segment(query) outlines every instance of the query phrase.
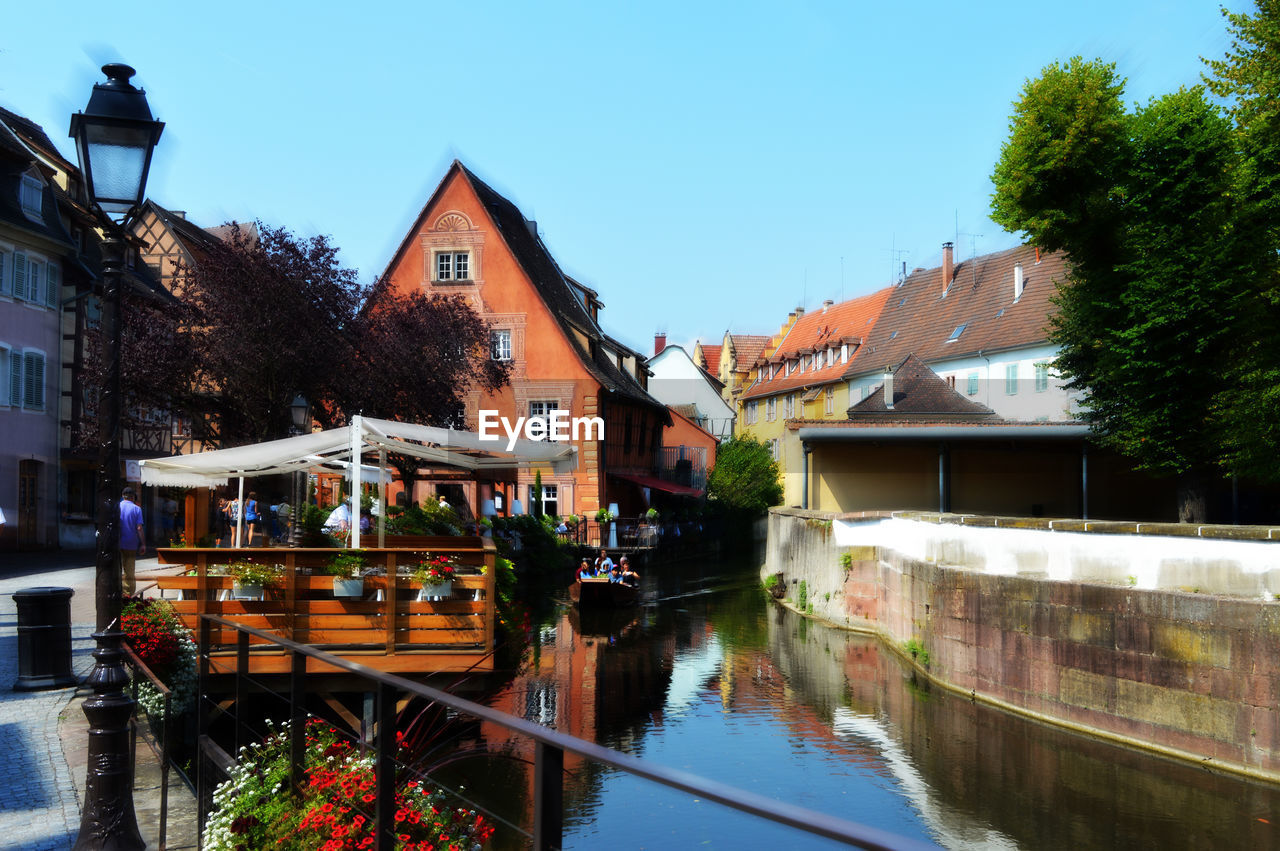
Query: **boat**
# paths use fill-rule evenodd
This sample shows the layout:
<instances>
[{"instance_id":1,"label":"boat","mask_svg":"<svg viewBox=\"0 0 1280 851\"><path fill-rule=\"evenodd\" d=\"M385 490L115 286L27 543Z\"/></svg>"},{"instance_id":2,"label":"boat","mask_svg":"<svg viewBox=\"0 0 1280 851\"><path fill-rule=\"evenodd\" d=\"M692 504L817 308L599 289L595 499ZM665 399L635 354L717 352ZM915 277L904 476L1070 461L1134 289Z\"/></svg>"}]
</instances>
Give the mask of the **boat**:
<instances>
[{"instance_id":1,"label":"boat","mask_svg":"<svg viewBox=\"0 0 1280 851\"><path fill-rule=\"evenodd\" d=\"M611 582L606 576L597 578L580 578L569 587L569 599L580 607L601 608L614 608L634 605L638 598L638 589L621 583Z\"/></svg>"}]
</instances>

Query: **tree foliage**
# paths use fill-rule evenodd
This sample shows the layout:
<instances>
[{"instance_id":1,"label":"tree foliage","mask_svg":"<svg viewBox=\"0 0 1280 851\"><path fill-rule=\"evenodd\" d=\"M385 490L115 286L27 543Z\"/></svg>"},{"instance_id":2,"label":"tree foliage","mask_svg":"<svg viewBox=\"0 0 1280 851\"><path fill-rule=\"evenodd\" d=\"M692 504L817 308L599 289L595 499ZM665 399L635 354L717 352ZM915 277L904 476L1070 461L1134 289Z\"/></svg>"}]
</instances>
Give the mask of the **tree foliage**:
<instances>
[{"instance_id":1,"label":"tree foliage","mask_svg":"<svg viewBox=\"0 0 1280 851\"><path fill-rule=\"evenodd\" d=\"M1239 162L1230 121L1200 87L1179 90L1126 112L1122 104L1123 85L1111 64L1075 60L1051 66L1025 86L1010 123L1010 133L994 172L993 219L1043 247L1066 252L1072 276L1060 285L1050 337L1061 348L1057 364L1073 388L1085 392L1084 414L1103 443L1132 457L1144 470L1181 476L1192 487L1222 461L1226 367L1240 343L1241 315L1266 253L1241 225L1248 211L1234 191Z\"/></svg>"},{"instance_id":2,"label":"tree foliage","mask_svg":"<svg viewBox=\"0 0 1280 851\"><path fill-rule=\"evenodd\" d=\"M783 493L779 478L779 469L768 446L750 435L740 435L718 445L716 456L716 463L708 479L708 496L731 508L758 515L782 501Z\"/></svg>"},{"instance_id":3,"label":"tree foliage","mask_svg":"<svg viewBox=\"0 0 1280 851\"><path fill-rule=\"evenodd\" d=\"M285 436L290 425L289 401L299 393L316 403L324 399L338 370L351 359L353 321L366 292L357 280L356 271L340 266L335 248L324 235L304 239L282 228L273 228L259 222L255 231L233 226L226 241L212 246L196 264L178 267L175 292L185 303L189 321L181 332L199 359L189 375L174 377L178 408L194 412L195 436L229 446ZM315 406L316 414L323 414L324 406Z\"/></svg>"}]
</instances>

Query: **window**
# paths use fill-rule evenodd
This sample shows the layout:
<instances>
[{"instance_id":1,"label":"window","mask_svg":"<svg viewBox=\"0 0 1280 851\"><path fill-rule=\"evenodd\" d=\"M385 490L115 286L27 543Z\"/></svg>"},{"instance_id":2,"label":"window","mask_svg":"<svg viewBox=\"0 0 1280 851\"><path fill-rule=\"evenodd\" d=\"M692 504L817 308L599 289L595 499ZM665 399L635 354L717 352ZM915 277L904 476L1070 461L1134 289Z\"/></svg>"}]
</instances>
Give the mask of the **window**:
<instances>
[{"instance_id":1,"label":"window","mask_svg":"<svg viewBox=\"0 0 1280 851\"><path fill-rule=\"evenodd\" d=\"M1048 386L1048 363L1037 363L1035 366L1035 384L1034 386L1035 392L1043 392L1047 390Z\"/></svg>"},{"instance_id":2,"label":"window","mask_svg":"<svg viewBox=\"0 0 1280 851\"><path fill-rule=\"evenodd\" d=\"M43 353L34 351L24 352L0 348L0 366L7 381L6 391L0 399L7 402L10 407L32 410L43 410L45 405L45 357Z\"/></svg>"},{"instance_id":3,"label":"window","mask_svg":"<svg viewBox=\"0 0 1280 851\"><path fill-rule=\"evenodd\" d=\"M558 515L558 486L554 484L543 484L543 513L547 515ZM528 486L529 502L529 508L531 512L535 502L535 485L531 484Z\"/></svg>"},{"instance_id":4,"label":"window","mask_svg":"<svg viewBox=\"0 0 1280 851\"><path fill-rule=\"evenodd\" d=\"M1018 388L1018 364L1014 363L1006 366L1006 395L1016 395Z\"/></svg>"},{"instance_id":5,"label":"window","mask_svg":"<svg viewBox=\"0 0 1280 851\"><path fill-rule=\"evenodd\" d=\"M499 361L507 361L511 360L512 354L512 345L511 332L509 329L491 330L491 359Z\"/></svg>"},{"instance_id":6,"label":"window","mask_svg":"<svg viewBox=\"0 0 1280 851\"><path fill-rule=\"evenodd\" d=\"M771 457L776 462L780 460L779 453L779 440L775 438L769 441Z\"/></svg>"},{"instance_id":7,"label":"window","mask_svg":"<svg viewBox=\"0 0 1280 851\"><path fill-rule=\"evenodd\" d=\"M848 354L849 348L847 343L843 343L841 346L841 352L840 361L842 364L847 362L848 358Z\"/></svg>"},{"instance_id":8,"label":"window","mask_svg":"<svg viewBox=\"0 0 1280 851\"><path fill-rule=\"evenodd\" d=\"M967 394L971 396L977 395L979 387L979 375L976 371L968 373L967 386Z\"/></svg>"},{"instance_id":9,"label":"window","mask_svg":"<svg viewBox=\"0 0 1280 851\"><path fill-rule=\"evenodd\" d=\"M177 438L191 438L191 421L188 417L176 416L171 419L171 436Z\"/></svg>"},{"instance_id":10,"label":"window","mask_svg":"<svg viewBox=\"0 0 1280 851\"><path fill-rule=\"evenodd\" d=\"M835 396L834 387L827 387L825 391L824 404L824 411L826 415L832 415L834 412L834 398Z\"/></svg>"},{"instance_id":11,"label":"window","mask_svg":"<svg viewBox=\"0 0 1280 851\"><path fill-rule=\"evenodd\" d=\"M746 424L751 425L758 423L758 402L754 401L747 402L746 411Z\"/></svg>"},{"instance_id":12,"label":"window","mask_svg":"<svg viewBox=\"0 0 1280 851\"><path fill-rule=\"evenodd\" d=\"M436 253L436 281L448 281L452 280L463 281L470 279L469 252L446 252Z\"/></svg>"},{"instance_id":13,"label":"window","mask_svg":"<svg viewBox=\"0 0 1280 851\"><path fill-rule=\"evenodd\" d=\"M950 343L958 340L958 339L967 327L967 323L958 325L953 331L949 338L946 342Z\"/></svg>"},{"instance_id":14,"label":"window","mask_svg":"<svg viewBox=\"0 0 1280 851\"><path fill-rule=\"evenodd\" d=\"M956 381L956 375L950 375L946 377L946 381L949 388L953 390L955 389Z\"/></svg>"},{"instance_id":15,"label":"window","mask_svg":"<svg viewBox=\"0 0 1280 851\"><path fill-rule=\"evenodd\" d=\"M20 199L23 212L29 219L42 220L43 185L39 178L24 174L20 190Z\"/></svg>"},{"instance_id":16,"label":"window","mask_svg":"<svg viewBox=\"0 0 1280 851\"><path fill-rule=\"evenodd\" d=\"M530 417L549 417L553 411L561 409L557 400L534 400L529 402L529 413Z\"/></svg>"},{"instance_id":17,"label":"window","mask_svg":"<svg viewBox=\"0 0 1280 851\"><path fill-rule=\"evenodd\" d=\"M795 394L788 394L785 398L784 408L785 414L785 418L789 419L794 417L795 413Z\"/></svg>"},{"instance_id":18,"label":"window","mask_svg":"<svg viewBox=\"0 0 1280 851\"><path fill-rule=\"evenodd\" d=\"M777 400L776 397L770 397L766 403L766 421L772 421L776 420L777 405L776 404Z\"/></svg>"}]
</instances>

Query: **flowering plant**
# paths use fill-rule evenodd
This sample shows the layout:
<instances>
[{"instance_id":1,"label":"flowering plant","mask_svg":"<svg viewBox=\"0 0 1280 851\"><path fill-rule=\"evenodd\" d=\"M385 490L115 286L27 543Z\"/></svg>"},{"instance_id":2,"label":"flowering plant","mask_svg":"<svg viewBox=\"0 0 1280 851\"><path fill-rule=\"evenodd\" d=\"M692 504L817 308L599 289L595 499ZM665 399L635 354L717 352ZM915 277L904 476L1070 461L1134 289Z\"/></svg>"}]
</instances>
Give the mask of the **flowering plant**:
<instances>
[{"instance_id":1,"label":"flowering plant","mask_svg":"<svg viewBox=\"0 0 1280 851\"><path fill-rule=\"evenodd\" d=\"M314 718L307 723L304 755L305 777L297 798L284 793L289 787L289 732L286 724L257 746L242 748L229 779L214 790L214 810L207 821L204 848L220 851L245 848L300 848L349 849L372 848L375 840L373 814L377 788L373 754L364 754L325 722ZM479 849L495 831L475 810L449 806L445 792L432 790L414 778L396 782L394 816L397 849Z\"/></svg>"},{"instance_id":2,"label":"flowering plant","mask_svg":"<svg viewBox=\"0 0 1280 851\"><path fill-rule=\"evenodd\" d=\"M338 578L360 578L362 571L367 565L365 550L355 549L334 555L324 567L325 572Z\"/></svg>"},{"instance_id":3,"label":"flowering plant","mask_svg":"<svg viewBox=\"0 0 1280 851\"><path fill-rule=\"evenodd\" d=\"M236 561L228 565L227 571L234 579L235 583L242 586L247 585L254 585L263 586L275 583L280 578L282 571L281 566L263 564L247 561Z\"/></svg>"},{"instance_id":4,"label":"flowering plant","mask_svg":"<svg viewBox=\"0 0 1280 851\"><path fill-rule=\"evenodd\" d=\"M184 624L168 602L156 599L128 598L123 606L120 623L129 645L134 652L159 680L167 685L171 692L171 711L175 714L182 714L193 704L197 682L197 648ZM137 678L138 702L148 714L160 716L164 709L164 699L160 692L145 678Z\"/></svg>"},{"instance_id":5,"label":"flowering plant","mask_svg":"<svg viewBox=\"0 0 1280 851\"><path fill-rule=\"evenodd\" d=\"M414 578L425 584L435 584L453 580L457 574L457 567L454 558L450 556L441 555L420 561L414 572Z\"/></svg>"}]
</instances>

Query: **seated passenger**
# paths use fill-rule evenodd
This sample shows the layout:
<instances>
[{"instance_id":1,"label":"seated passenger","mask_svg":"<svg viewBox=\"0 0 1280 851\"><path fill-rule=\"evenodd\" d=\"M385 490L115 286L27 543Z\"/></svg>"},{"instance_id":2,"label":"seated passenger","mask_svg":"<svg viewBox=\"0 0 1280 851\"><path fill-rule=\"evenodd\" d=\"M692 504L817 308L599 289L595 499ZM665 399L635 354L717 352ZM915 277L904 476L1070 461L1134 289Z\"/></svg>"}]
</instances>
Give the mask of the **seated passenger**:
<instances>
[{"instance_id":1,"label":"seated passenger","mask_svg":"<svg viewBox=\"0 0 1280 851\"><path fill-rule=\"evenodd\" d=\"M620 582L631 587L637 587L641 578L632 568L627 557L623 556L620 560L621 575L620 576Z\"/></svg>"},{"instance_id":2,"label":"seated passenger","mask_svg":"<svg viewBox=\"0 0 1280 851\"><path fill-rule=\"evenodd\" d=\"M595 573L585 557L581 562L580 566L577 571L576 576L577 580L592 578Z\"/></svg>"},{"instance_id":3,"label":"seated passenger","mask_svg":"<svg viewBox=\"0 0 1280 851\"><path fill-rule=\"evenodd\" d=\"M611 583L616 583L621 582L623 573L622 564L620 563L614 565L610 572L609 579Z\"/></svg>"},{"instance_id":4,"label":"seated passenger","mask_svg":"<svg viewBox=\"0 0 1280 851\"><path fill-rule=\"evenodd\" d=\"M609 558L605 549L601 549L598 557L595 561L595 575L599 577L607 577L613 569L613 561Z\"/></svg>"}]
</instances>

